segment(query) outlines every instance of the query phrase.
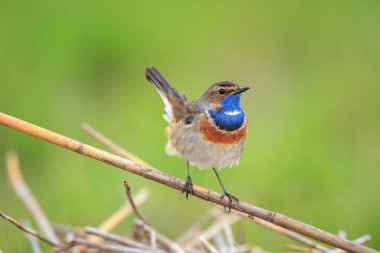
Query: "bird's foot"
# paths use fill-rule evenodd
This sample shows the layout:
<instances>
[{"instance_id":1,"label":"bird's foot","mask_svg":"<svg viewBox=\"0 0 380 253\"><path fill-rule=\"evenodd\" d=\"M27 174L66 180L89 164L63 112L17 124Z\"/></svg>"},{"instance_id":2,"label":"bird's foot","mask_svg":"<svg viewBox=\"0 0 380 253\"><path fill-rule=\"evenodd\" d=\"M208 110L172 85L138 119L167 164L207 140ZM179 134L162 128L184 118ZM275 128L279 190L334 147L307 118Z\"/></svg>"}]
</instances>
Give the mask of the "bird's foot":
<instances>
[{"instance_id":1,"label":"bird's foot","mask_svg":"<svg viewBox=\"0 0 380 253\"><path fill-rule=\"evenodd\" d=\"M228 209L228 214L230 211L232 206L232 202L235 201L238 203L239 203L239 199L235 197L231 194L226 191L225 191L221 197L220 199L222 200L225 196L228 198L229 202L230 203L226 206L224 206L224 210L226 210L227 207Z\"/></svg>"},{"instance_id":2,"label":"bird's foot","mask_svg":"<svg viewBox=\"0 0 380 253\"><path fill-rule=\"evenodd\" d=\"M191 179L191 178L189 175L186 179L186 182L182 190L182 194L185 193L186 193L186 197L188 200L188 195L190 194L194 194L193 185Z\"/></svg>"}]
</instances>

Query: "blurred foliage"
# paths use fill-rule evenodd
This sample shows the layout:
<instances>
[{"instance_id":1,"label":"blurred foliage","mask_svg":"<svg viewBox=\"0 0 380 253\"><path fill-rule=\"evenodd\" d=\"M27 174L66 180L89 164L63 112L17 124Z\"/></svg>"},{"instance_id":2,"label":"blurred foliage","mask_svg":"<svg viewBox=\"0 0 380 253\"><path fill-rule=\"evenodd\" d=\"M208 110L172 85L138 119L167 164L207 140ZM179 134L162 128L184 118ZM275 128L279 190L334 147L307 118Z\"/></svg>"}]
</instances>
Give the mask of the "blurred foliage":
<instances>
[{"instance_id":1,"label":"blurred foliage","mask_svg":"<svg viewBox=\"0 0 380 253\"><path fill-rule=\"evenodd\" d=\"M245 150L239 166L221 171L221 176L229 190L241 199L295 218L332 232L345 228L351 240L368 232L376 239L368 245L380 249L380 194L379 189L380 169L380 85L379 66L380 50L380 1L375 1L218 1L143 1L0 1L0 105L1 111L93 145L100 146L80 130L81 122L87 122L161 170L185 178L185 160L167 156L164 151L166 122L162 119L163 105L156 91L145 79L143 66L155 65L179 91L185 90L191 100L197 97L212 83L222 80L232 80L253 88L244 95L242 103L248 115L250 127ZM7 149L13 149L19 152L25 177L51 220L76 225L97 225L126 200L122 183L127 178L135 193L141 187L151 188L151 197L142 209L153 225L166 234L176 238L211 205L191 197L188 201L176 191L5 128L0 128L0 152L2 160ZM280 247L287 239L247 222L238 225L238 239L273 251L285 251ZM4 165L0 162L0 209L17 219L32 219L8 184ZM30 250L26 237L10 224L0 220L0 248L6 252L25 252ZM220 191L218 183L211 171L202 171L192 168L193 182ZM130 228L126 222L118 231L125 231Z\"/></svg>"}]
</instances>

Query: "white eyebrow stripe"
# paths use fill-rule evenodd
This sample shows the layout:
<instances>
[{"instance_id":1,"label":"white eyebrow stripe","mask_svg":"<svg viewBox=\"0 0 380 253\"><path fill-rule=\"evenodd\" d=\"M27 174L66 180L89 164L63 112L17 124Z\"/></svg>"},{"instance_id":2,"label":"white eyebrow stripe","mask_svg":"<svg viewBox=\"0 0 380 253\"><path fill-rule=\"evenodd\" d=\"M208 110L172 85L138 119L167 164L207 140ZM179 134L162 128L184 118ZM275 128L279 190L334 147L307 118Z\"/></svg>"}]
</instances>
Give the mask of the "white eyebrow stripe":
<instances>
[{"instance_id":1,"label":"white eyebrow stripe","mask_svg":"<svg viewBox=\"0 0 380 253\"><path fill-rule=\"evenodd\" d=\"M223 113L227 115L230 116L234 116L239 114L243 111L239 110L236 110L232 111L227 111Z\"/></svg>"}]
</instances>

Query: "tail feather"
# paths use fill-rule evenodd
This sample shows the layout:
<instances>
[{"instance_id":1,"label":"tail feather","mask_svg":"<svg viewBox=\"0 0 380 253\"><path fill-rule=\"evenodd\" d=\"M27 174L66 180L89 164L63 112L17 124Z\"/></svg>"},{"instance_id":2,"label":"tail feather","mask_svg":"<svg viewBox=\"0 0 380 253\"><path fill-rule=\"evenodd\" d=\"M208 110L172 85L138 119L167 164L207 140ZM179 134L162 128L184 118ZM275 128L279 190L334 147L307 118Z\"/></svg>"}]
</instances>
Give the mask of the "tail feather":
<instances>
[{"instance_id":1,"label":"tail feather","mask_svg":"<svg viewBox=\"0 0 380 253\"><path fill-rule=\"evenodd\" d=\"M178 91L168 83L166 79L162 76L156 68L152 67L145 68L146 78L155 86L164 102L165 106L166 115L163 117L169 122L173 121L177 121L183 118L185 114L186 101L183 97L179 95Z\"/></svg>"}]
</instances>

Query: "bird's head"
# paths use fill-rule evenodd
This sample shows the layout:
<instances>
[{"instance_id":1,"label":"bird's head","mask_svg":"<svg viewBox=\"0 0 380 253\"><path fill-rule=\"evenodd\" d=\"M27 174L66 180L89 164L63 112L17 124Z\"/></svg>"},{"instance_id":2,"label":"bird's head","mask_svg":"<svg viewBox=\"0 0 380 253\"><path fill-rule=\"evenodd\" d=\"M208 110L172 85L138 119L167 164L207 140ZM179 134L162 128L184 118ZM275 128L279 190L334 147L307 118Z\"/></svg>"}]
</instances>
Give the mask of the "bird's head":
<instances>
[{"instance_id":1,"label":"bird's head","mask_svg":"<svg viewBox=\"0 0 380 253\"><path fill-rule=\"evenodd\" d=\"M241 94L249 89L249 87L239 87L239 85L233 82L229 81L223 81L214 84L204 93L202 97L206 100L210 107L216 110L226 110L228 111L240 108L240 100Z\"/></svg>"}]
</instances>

